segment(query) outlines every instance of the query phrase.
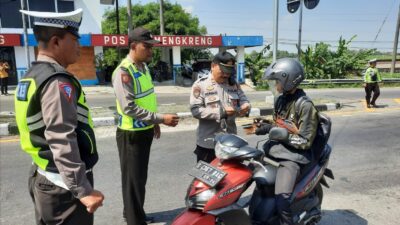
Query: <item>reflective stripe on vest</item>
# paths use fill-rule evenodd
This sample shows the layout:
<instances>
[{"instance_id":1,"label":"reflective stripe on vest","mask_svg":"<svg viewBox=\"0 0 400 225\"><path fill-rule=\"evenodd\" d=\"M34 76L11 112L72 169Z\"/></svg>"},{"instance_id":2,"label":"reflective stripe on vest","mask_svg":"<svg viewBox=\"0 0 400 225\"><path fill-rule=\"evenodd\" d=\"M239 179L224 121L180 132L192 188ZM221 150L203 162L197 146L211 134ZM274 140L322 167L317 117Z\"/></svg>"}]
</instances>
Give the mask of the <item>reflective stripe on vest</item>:
<instances>
[{"instance_id":1,"label":"reflective stripe on vest","mask_svg":"<svg viewBox=\"0 0 400 225\"><path fill-rule=\"evenodd\" d=\"M42 112L39 105L32 104L33 96L38 93L38 85L34 78L24 78L20 80L16 90L15 102L16 116L16 121L19 129L21 145L22 149L30 155L37 166L43 170L48 171L49 160L53 160L51 155L46 154L50 157L45 159L44 156L40 154L41 148L40 146L35 146L32 140L42 143L43 145L47 145L47 142L44 137L44 133L40 135L32 133L40 129L44 129L46 125L44 122ZM77 120L82 123L87 125L91 128L93 128L93 124L91 115L85 102L85 97L83 91L81 91L77 104ZM95 151L95 141L88 134L86 141L93 142L91 145L92 149L87 149L92 154L97 154ZM28 116L28 111L32 112L39 111L33 115ZM57 168L52 168L51 170L56 172ZM82 132L87 132L83 129L81 129ZM78 124L78 130L81 125ZM36 109L32 109L33 106Z\"/></svg>"},{"instance_id":2,"label":"reflective stripe on vest","mask_svg":"<svg viewBox=\"0 0 400 225\"><path fill-rule=\"evenodd\" d=\"M125 58L117 68L114 72L113 76L121 67L128 71L132 79L133 83L134 101L136 105L151 112L157 112L157 103L156 96L154 92L154 88L151 77L150 72L146 66L146 73L144 74L138 71L136 67L127 59ZM138 120L124 114L122 110L118 101L116 101L117 106L117 110L119 117L118 128L125 130L146 130L151 128L155 125L148 125L145 121Z\"/></svg>"}]
</instances>

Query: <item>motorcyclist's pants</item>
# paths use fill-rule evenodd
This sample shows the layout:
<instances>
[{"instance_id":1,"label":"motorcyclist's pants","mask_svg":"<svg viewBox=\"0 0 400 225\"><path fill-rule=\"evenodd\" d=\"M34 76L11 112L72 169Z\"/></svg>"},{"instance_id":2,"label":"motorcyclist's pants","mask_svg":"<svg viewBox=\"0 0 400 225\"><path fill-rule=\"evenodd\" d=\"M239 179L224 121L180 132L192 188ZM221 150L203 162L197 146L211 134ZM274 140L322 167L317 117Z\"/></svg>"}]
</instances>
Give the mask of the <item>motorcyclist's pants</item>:
<instances>
[{"instance_id":1,"label":"motorcyclist's pants","mask_svg":"<svg viewBox=\"0 0 400 225\"><path fill-rule=\"evenodd\" d=\"M294 187L296 179L300 172L300 168L298 164L292 161L281 161L280 163L282 166L278 168L276 179L275 188L275 194L277 211L280 217L279 220L281 225L293 225L292 213L290 209L290 197Z\"/></svg>"}]
</instances>

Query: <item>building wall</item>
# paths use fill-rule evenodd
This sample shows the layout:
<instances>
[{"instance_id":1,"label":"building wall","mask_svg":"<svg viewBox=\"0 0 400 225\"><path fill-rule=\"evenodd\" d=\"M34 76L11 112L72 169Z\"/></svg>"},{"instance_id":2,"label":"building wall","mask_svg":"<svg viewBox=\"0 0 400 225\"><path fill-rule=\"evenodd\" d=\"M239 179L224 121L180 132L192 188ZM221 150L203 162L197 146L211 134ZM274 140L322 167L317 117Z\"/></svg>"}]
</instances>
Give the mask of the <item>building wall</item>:
<instances>
[{"instance_id":1,"label":"building wall","mask_svg":"<svg viewBox=\"0 0 400 225\"><path fill-rule=\"evenodd\" d=\"M82 21L79 32L82 33L88 33L101 34L101 27L102 13L100 10L100 1L96 0L75 0L75 9L80 8L82 8L84 13L83 14Z\"/></svg>"},{"instance_id":2,"label":"building wall","mask_svg":"<svg viewBox=\"0 0 400 225\"><path fill-rule=\"evenodd\" d=\"M102 13L100 3L100 1L76 0L57 0L57 11L55 8L55 0L27 0L27 6L29 10L60 12L71 11L80 8L84 11L81 25L79 31L80 34L86 34L93 33L97 34L101 33L101 25ZM74 74L80 79L91 80L96 80L96 71L94 61L95 52L93 46L90 46L90 40L80 41L84 43L81 49L81 56L76 64L70 65L67 69ZM7 7L12 9L8 10L4 7L0 7L0 12L2 15L2 23L0 27L0 33L23 33L22 24L22 17L19 11L20 5L20 1L7 3ZM24 46L14 46L15 54L15 64L17 77L20 79L26 71L29 63L26 60L25 50ZM31 42L29 47L30 53L30 61L36 61L37 51L36 43ZM27 16L28 32L30 34L34 33L28 25L32 25L33 19L28 17ZM96 49L96 53L103 52L101 47ZM83 35L81 39L88 38L88 35ZM0 1L1 6L4 4Z\"/></svg>"},{"instance_id":3,"label":"building wall","mask_svg":"<svg viewBox=\"0 0 400 225\"><path fill-rule=\"evenodd\" d=\"M68 66L67 70L76 76L78 79L83 80L91 80L96 79L96 74L94 60L94 47L81 47L80 52L80 56L79 60L75 63L69 66Z\"/></svg>"}]
</instances>

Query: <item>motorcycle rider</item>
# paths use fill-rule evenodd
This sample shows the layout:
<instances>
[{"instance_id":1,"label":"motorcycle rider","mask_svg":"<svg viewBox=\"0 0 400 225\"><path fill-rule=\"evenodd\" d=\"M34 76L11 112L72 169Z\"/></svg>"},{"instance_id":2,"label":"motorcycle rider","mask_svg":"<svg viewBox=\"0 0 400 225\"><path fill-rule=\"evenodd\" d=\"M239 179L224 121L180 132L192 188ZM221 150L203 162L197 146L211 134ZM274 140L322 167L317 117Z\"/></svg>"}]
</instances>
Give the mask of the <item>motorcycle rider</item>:
<instances>
[{"instance_id":1,"label":"motorcycle rider","mask_svg":"<svg viewBox=\"0 0 400 225\"><path fill-rule=\"evenodd\" d=\"M269 133L272 128L276 126L286 128L289 133L287 141L277 141L271 140L266 143L264 147L267 154L279 161L281 165L278 169L276 177L275 188L275 194L277 211L279 215L279 221L281 225L289 225L294 224L290 207L290 199L297 177L300 172L300 167L311 162L313 153L312 155L311 147L317 132L318 121L319 121L318 113L311 100L303 101L299 108L298 113L296 113L296 101L300 98L307 95L304 91L298 88L299 84L304 80L305 76L303 67L301 63L295 59L287 58L283 58L270 65L266 70L263 79L271 80L276 82L276 91L282 94L276 100L274 106L275 111L273 117L275 123L271 124L265 123L252 130L257 135L263 135Z\"/></svg>"}]
</instances>

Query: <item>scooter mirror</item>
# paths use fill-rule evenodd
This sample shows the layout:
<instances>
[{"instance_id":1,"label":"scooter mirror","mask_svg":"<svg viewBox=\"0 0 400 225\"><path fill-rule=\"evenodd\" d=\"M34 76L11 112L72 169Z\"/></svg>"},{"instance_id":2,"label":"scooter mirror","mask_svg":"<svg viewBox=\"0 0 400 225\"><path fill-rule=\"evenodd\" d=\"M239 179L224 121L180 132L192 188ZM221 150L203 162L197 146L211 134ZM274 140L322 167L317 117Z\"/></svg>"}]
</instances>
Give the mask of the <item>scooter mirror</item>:
<instances>
[{"instance_id":1,"label":"scooter mirror","mask_svg":"<svg viewBox=\"0 0 400 225\"><path fill-rule=\"evenodd\" d=\"M276 127L275 127L271 129L269 133L269 138L270 140L281 141L286 142L288 140L289 136L288 130L284 128Z\"/></svg>"}]
</instances>

